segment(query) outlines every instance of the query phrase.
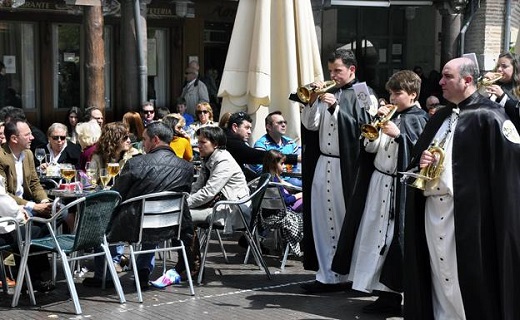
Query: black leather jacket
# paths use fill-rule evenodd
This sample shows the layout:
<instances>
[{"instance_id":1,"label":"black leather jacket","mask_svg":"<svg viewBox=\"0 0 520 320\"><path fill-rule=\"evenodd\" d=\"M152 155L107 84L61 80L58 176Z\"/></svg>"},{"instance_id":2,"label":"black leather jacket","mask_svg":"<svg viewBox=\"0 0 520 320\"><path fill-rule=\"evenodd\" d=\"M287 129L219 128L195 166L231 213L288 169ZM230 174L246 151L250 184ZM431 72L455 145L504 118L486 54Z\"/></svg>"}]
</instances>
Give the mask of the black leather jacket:
<instances>
[{"instance_id":1,"label":"black leather jacket","mask_svg":"<svg viewBox=\"0 0 520 320\"><path fill-rule=\"evenodd\" d=\"M194 174L194 168L192 164L176 156L169 146L162 146L153 150L146 154L135 156L127 161L122 170L120 175L116 178L115 183L112 189L117 191L121 194L123 201L141 195L164 191L190 192ZM139 209L139 205L126 205L120 206L114 214L109 228L108 237L109 242L120 241L136 242L139 230L135 230L135 223ZM190 212L187 204L185 204L182 223L182 232L193 234L193 226Z\"/></svg>"}]
</instances>

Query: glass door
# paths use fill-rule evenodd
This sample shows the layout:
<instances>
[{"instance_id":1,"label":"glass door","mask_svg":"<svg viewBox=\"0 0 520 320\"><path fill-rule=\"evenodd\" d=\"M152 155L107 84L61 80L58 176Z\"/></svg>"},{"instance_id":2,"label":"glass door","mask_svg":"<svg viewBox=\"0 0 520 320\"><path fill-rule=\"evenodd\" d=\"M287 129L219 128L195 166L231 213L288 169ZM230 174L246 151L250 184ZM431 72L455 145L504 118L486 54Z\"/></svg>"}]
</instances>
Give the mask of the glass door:
<instances>
[{"instance_id":1,"label":"glass door","mask_svg":"<svg viewBox=\"0 0 520 320\"><path fill-rule=\"evenodd\" d=\"M78 24L53 24L53 44L54 52L53 56L54 62L54 109L68 109L73 106L81 106L81 101L83 101L82 78L81 43L81 26Z\"/></svg>"},{"instance_id":2,"label":"glass door","mask_svg":"<svg viewBox=\"0 0 520 320\"><path fill-rule=\"evenodd\" d=\"M37 69L35 60L37 49L35 38L37 31L34 23L0 21L0 60L5 67L0 72L0 108L8 105L26 109L27 110L35 110L37 102Z\"/></svg>"}]
</instances>

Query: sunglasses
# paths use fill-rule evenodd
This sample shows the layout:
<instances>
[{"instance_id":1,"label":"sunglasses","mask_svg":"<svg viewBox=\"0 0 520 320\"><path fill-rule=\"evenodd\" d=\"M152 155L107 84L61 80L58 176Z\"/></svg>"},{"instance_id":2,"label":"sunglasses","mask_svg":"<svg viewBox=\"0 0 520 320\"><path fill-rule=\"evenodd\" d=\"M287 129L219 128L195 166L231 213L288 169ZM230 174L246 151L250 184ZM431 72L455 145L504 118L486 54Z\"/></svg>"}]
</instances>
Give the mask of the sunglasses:
<instances>
[{"instance_id":1,"label":"sunglasses","mask_svg":"<svg viewBox=\"0 0 520 320\"><path fill-rule=\"evenodd\" d=\"M152 110L142 110L142 113L145 114L152 114L155 112Z\"/></svg>"},{"instance_id":2,"label":"sunglasses","mask_svg":"<svg viewBox=\"0 0 520 320\"><path fill-rule=\"evenodd\" d=\"M210 112L207 110L200 110L195 112L197 113L195 114L203 114L201 113L206 114Z\"/></svg>"},{"instance_id":3,"label":"sunglasses","mask_svg":"<svg viewBox=\"0 0 520 320\"><path fill-rule=\"evenodd\" d=\"M62 140L66 140L66 136L52 136L52 138L51 136L52 140L56 141L60 140L64 141Z\"/></svg>"}]
</instances>

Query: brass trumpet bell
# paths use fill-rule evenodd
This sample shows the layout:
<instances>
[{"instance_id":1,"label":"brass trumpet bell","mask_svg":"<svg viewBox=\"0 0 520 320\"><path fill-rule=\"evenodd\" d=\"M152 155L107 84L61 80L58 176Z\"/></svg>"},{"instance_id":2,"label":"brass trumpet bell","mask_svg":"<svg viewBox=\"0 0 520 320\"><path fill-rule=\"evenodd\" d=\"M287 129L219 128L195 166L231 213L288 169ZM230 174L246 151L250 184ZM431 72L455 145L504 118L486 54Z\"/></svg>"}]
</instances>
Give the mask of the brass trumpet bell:
<instances>
[{"instance_id":1,"label":"brass trumpet bell","mask_svg":"<svg viewBox=\"0 0 520 320\"><path fill-rule=\"evenodd\" d=\"M297 89L297 93L298 97L302 102L307 103L310 101L311 94L314 93L321 94L325 93L330 90L334 87L336 86L336 81L332 80L328 81L326 81L324 87L320 88L313 86L313 84L309 84L302 86Z\"/></svg>"},{"instance_id":2,"label":"brass trumpet bell","mask_svg":"<svg viewBox=\"0 0 520 320\"><path fill-rule=\"evenodd\" d=\"M478 88L485 87L489 86L494 84L502 78L502 74L497 72L488 72L482 77L478 80L477 85Z\"/></svg>"},{"instance_id":3,"label":"brass trumpet bell","mask_svg":"<svg viewBox=\"0 0 520 320\"><path fill-rule=\"evenodd\" d=\"M432 187L436 185L444 169L444 165L443 165L445 154L444 150L434 142L434 145L429 148L428 151L433 154L437 161L421 169L415 181L410 185L413 187L421 190L425 190L426 186L426 182L431 181L437 181Z\"/></svg>"},{"instance_id":4,"label":"brass trumpet bell","mask_svg":"<svg viewBox=\"0 0 520 320\"><path fill-rule=\"evenodd\" d=\"M379 136L379 130L384 124L390 120L396 111L398 106L394 105L387 105L387 106L390 110L386 116L379 117L372 122L368 124L363 124L361 127L361 135L371 141L372 141L376 140Z\"/></svg>"}]
</instances>

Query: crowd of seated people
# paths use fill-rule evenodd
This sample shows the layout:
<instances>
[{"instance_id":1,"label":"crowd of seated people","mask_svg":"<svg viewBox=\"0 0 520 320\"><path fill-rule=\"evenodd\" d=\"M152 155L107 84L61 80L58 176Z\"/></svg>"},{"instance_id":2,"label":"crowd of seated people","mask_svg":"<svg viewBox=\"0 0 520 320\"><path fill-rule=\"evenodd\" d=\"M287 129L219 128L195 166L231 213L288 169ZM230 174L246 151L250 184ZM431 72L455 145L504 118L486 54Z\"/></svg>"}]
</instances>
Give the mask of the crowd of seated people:
<instances>
[{"instance_id":1,"label":"crowd of seated people","mask_svg":"<svg viewBox=\"0 0 520 320\"><path fill-rule=\"evenodd\" d=\"M94 107L88 108L83 122L77 121L82 119L80 109L74 106L68 111L65 123L52 123L47 130L47 135L37 134L40 130L27 122L22 110L6 107L0 110L0 120L6 120L0 124L0 137L5 155L0 157L0 201L5 202L0 216L12 216L25 219L33 215L47 217L51 212L51 202L39 181L36 169L41 169L44 175L51 164L71 163L77 170L86 171L87 163L95 164L96 168L105 168L110 163L118 163L122 171L129 159L156 149L147 144L147 139L153 139L144 134L147 126L157 122L153 104L144 103L139 111L127 111L120 121L106 123L101 109ZM198 241L195 236L197 224L208 222L215 202L222 199L235 200L248 196L250 191L242 168L244 164L226 149L229 145L229 137L235 138L249 150L260 153L251 163L261 164L266 152L250 148L245 142L249 136L251 122L250 118L242 113L223 115L226 128L220 128L214 120L211 107L208 103L200 102L196 108L196 121L189 126L193 132L194 141L186 131L186 120L181 113L164 113L161 120L172 133L172 138L168 145L172 152L185 163L192 161L195 149L201 164L199 174L193 177L193 183L187 191L191 191L187 201L191 212L188 226L193 223L190 244L193 254L188 258L192 267L192 276L196 276L199 269L199 252L193 248L198 247ZM35 290L44 291L53 290L53 284L45 280L48 260L44 255L39 258L30 258L29 265L31 272L36 262L40 266L39 270L34 272ZM217 222L223 225L226 232L230 232L240 227L241 221L237 215L224 210L218 212ZM116 270L120 272L124 270L124 245L115 245L111 250ZM47 155L46 159L40 165L36 162L33 154L30 150L36 141L34 134L39 136L38 146L44 149ZM13 241L12 235L0 227L0 242ZM14 167L17 160L24 164L20 168L21 172L13 176L9 168ZM44 227L33 232L34 237L45 236L47 233ZM98 285L100 281L86 281L85 285ZM249 126L244 130L240 129L247 121ZM23 181L16 180L18 176L23 176ZM158 131L154 129L152 133L156 134L165 128ZM245 135L240 135L240 131L246 131ZM296 163L296 157L291 157L292 161ZM149 272L143 279L149 279ZM47 262L37 261L41 258ZM153 178L141 177L145 180Z\"/></svg>"}]
</instances>

